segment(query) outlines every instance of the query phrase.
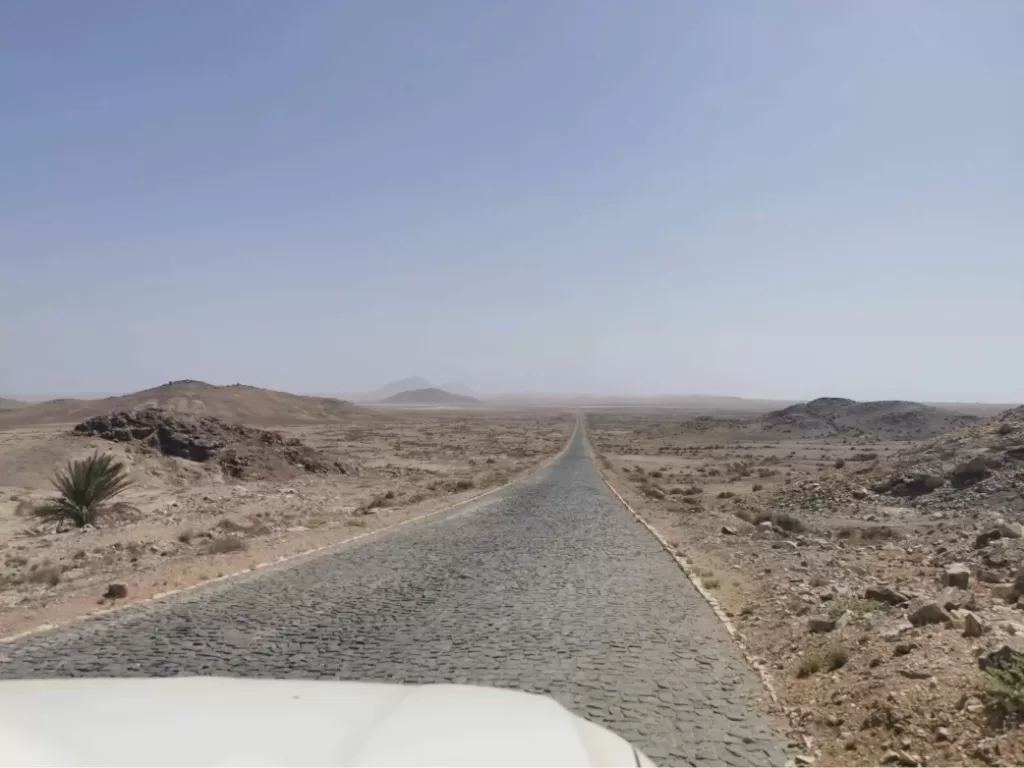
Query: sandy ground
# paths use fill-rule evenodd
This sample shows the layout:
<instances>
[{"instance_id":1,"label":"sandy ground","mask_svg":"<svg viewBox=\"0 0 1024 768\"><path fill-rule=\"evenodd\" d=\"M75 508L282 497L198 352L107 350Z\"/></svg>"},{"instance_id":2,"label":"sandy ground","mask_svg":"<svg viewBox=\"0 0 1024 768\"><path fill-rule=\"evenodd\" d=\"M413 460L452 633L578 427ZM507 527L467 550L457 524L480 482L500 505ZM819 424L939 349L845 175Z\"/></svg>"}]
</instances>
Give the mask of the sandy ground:
<instances>
[{"instance_id":1,"label":"sandy ground","mask_svg":"<svg viewBox=\"0 0 1024 768\"><path fill-rule=\"evenodd\" d=\"M474 409L467 410L418 408L369 410L352 417L352 421L281 429L357 469L345 475L298 474L284 479L241 482L225 478L215 466L155 455L143 448L68 434L69 425L14 428L0 431L0 637L8 637L42 625L55 624L183 588L350 539L443 509L521 476L565 447L575 420L558 409ZM37 520L31 509L52 495L49 480L55 468L98 449L116 454L128 463L135 486L122 497L139 511L107 517L98 527L57 532ZM104 599L109 584L124 584L127 598Z\"/></svg>"},{"instance_id":2,"label":"sandy ground","mask_svg":"<svg viewBox=\"0 0 1024 768\"><path fill-rule=\"evenodd\" d=\"M815 763L836 765L917 764L927 765L1022 764L1024 741L1019 726L1003 717L988 703L977 659L982 652L1024 632L1024 613L994 598L995 586L971 579L972 610L985 621L982 637L964 637L964 613L954 610L950 625L910 626L905 608L864 601L865 588L884 585L929 600L943 593L940 576L944 553L973 546L975 520L933 513L870 495L862 502L849 503L862 467L908 447L904 440L877 441L870 436L808 440L732 440L676 429L685 419L678 414L617 411L589 415L590 435L603 473L624 498L684 556L730 616L747 651L767 666L797 739ZM798 516L807 528L797 533L756 526L758 512L782 510ZM809 632L809 619L844 616L834 631Z\"/></svg>"}]
</instances>

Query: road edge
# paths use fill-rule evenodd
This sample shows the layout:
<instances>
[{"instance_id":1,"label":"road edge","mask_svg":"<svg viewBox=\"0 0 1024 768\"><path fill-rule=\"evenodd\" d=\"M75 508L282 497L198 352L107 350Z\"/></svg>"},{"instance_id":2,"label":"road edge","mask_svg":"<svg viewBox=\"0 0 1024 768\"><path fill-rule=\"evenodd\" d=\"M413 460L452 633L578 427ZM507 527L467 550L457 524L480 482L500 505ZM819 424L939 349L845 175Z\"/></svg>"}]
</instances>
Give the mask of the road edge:
<instances>
[{"instance_id":1,"label":"road edge","mask_svg":"<svg viewBox=\"0 0 1024 768\"><path fill-rule=\"evenodd\" d=\"M552 465L562 458L572 444L581 425L581 421L578 417L567 441L560 451L505 483L458 502L391 525L297 553L281 557L221 576L213 577L179 589L158 593L147 599L110 607L64 621L42 624L27 630L0 638L0 646L20 639L118 613L141 606L161 601L202 588L271 567L284 565L302 558L329 554L329 550L341 548L367 538L389 533L407 525L422 522L436 516L453 511L517 484Z\"/></svg>"},{"instance_id":2,"label":"road edge","mask_svg":"<svg viewBox=\"0 0 1024 768\"><path fill-rule=\"evenodd\" d=\"M743 636L736 628L714 595L706 588L688 560L660 534L658 530L633 508L610 482L591 442L590 433L584 421L584 440L589 456L603 482L636 521L643 525L675 562L710 607L739 649L747 664L756 672L774 707L788 725L789 721L775 687L773 677L762 660L751 653L743 640Z\"/></svg>"}]
</instances>

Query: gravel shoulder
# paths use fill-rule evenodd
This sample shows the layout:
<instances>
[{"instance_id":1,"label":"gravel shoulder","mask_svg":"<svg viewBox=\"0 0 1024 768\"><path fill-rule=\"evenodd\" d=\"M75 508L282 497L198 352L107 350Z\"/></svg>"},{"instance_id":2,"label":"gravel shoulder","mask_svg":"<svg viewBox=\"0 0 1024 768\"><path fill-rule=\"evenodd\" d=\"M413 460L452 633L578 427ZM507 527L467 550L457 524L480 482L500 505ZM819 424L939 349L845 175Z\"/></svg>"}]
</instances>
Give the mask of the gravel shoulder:
<instances>
[{"instance_id":1,"label":"gravel shoulder","mask_svg":"<svg viewBox=\"0 0 1024 768\"><path fill-rule=\"evenodd\" d=\"M566 451L553 465L484 498L380 536L367 537L321 556L256 572L181 595L0 645L0 677L215 675L467 683L512 687L551 695L575 711L622 734L662 764L783 764L787 745L773 721L760 711L765 693L721 623L669 555L608 491L589 457L581 430Z\"/></svg>"}]
</instances>

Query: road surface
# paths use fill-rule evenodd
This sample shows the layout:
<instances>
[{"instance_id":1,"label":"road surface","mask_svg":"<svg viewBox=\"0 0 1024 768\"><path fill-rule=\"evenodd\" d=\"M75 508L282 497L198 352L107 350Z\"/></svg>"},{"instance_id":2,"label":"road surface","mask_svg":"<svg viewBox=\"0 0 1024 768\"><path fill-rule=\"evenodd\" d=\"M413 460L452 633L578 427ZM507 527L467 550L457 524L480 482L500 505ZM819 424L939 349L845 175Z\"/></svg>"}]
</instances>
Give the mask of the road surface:
<instances>
[{"instance_id":1,"label":"road surface","mask_svg":"<svg viewBox=\"0 0 1024 768\"><path fill-rule=\"evenodd\" d=\"M518 484L425 521L349 544L322 556L259 571L160 601L0 645L0 677L218 675L487 684L550 694L576 712L621 734L659 763L750 765L784 764L786 742L752 701L763 691L721 624L669 555L608 491L588 454L581 428L562 458Z\"/></svg>"}]
</instances>

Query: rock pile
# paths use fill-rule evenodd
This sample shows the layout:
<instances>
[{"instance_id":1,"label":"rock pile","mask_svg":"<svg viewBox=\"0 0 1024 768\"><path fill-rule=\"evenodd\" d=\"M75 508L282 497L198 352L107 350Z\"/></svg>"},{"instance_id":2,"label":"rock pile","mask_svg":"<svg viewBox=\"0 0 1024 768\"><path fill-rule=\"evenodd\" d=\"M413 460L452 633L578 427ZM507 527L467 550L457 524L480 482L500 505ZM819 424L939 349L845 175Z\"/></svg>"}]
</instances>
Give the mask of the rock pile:
<instances>
[{"instance_id":1,"label":"rock pile","mask_svg":"<svg viewBox=\"0 0 1024 768\"><path fill-rule=\"evenodd\" d=\"M138 444L163 455L198 462L216 461L228 476L239 479L263 479L291 474L298 470L315 473L346 472L351 468L325 455L295 438L289 438L280 433L227 423L217 418L187 416L156 408L130 411L117 411L89 419L74 427L74 433L124 443Z\"/></svg>"},{"instance_id":2,"label":"rock pile","mask_svg":"<svg viewBox=\"0 0 1024 768\"><path fill-rule=\"evenodd\" d=\"M877 480L871 488L877 493L914 499L918 505L935 509L959 509L984 507L1005 514L1024 513L1024 407L1017 407L996 417L933 439L899 456L892 463L874 468Z\"/></svg>"}]
</instances>

